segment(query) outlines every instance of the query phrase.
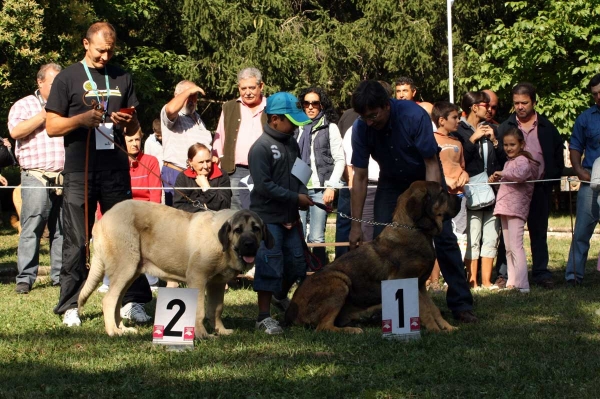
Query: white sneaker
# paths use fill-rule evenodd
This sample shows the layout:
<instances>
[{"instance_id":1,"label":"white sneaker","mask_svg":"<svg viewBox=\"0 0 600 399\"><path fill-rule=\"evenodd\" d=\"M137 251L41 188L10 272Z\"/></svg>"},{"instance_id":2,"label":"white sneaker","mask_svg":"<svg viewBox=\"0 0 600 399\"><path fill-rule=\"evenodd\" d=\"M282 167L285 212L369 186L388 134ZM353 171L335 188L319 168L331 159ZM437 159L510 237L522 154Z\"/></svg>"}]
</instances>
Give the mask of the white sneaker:
<instances>
[{"instance_id":1,"label":"white sneaker","mask_svg":"<svg viewBox=\"0 0 600 399\"><path fill-rule=\"evenodd\" d=\"M281 334L283 333L283 329L282 329L277 321L270 317L268 317L259 322L256 322L256 329L259 330L263 330L266 334L273 335Z\"/></svg>"},{"instance_id":2,"label":"white sneaker","mask_svg":"<svg viewBox=\"0 0 600 399\"><path fill-rule=\"evenodd\" d=\"M136 323L140 323L140 324L148 322L152 319L145 311L145 309L143 305L139 303L134 302L130 302L122 307L120 310L120 314L123 319L131 320Z\"/></svg>"},{"instance_id":3,"label":"white sneaker","mask_svg":"<svg viewBox=\"0 0 600 399\"><path fill-rule=\"evenodd\" d=\"M108 292L109 288L109 286L105 284L102 284L97 290L97 292L101 293L105 293Z\"/></svg>"},{"instance_id":4,"label":"white sneaker","mask_svg":"<svg viewBox=\"0 0 600 399\"><path fill-rule=\"evenodd\" d=\"M69 327L77 327L81 325L81 321L79 317L78 310L77 308L72 308L74 309L69 309L64 313L63 318L63 324Z\"/></svg>"},{"instance_id":5,"label":"white sneaker","mask_svg":"<svg viewBox=\"0 0 600 399\"><path fill-rule=\"evenodd\" d=\"M287 311L291 301L288 297L284 297L284 298L280 300L272 296L271 301L272 304L284 312Z\"/></svg>"}]
</instances>

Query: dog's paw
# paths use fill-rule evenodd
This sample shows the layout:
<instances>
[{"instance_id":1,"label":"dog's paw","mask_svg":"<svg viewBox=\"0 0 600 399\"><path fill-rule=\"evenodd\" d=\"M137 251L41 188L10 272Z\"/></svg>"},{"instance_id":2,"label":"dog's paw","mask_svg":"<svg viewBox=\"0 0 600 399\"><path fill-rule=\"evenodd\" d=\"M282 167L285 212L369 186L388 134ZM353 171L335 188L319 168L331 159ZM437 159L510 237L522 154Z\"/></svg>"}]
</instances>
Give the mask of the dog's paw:
<instances>
[{"instance_id":1,"label":"dog's paw","mask_svg":"<svg viewBox=\"0 0 600 399\"><path fill-rule=\"evenodd\" d=\"M441 331L448 333L455 331L456 331L460 328L449 325L442 329L444 330Z\"/></svg>"},{"instance_id":2,"label":"dog's paw","mask_svg":"<svg viewBox=\"0 0 600 399\"><path fill-rule=\"evenodd\" d=\"M211 335L212 334L208 334L208 333L205 329L199 330L201 329L196 328L195 337L197 339L206 339L211 338ZM215 336L213 335L212 335L213 338Z\"/></svg>"},{"instance_id":3,"label":"dog's paw","mask_svg":"<svg viewBox=\"0 0 600 399\"><path fill-rule=\"evenodd\" d=\"M221 328L223 329L216 328L218 329L215 329L215 333L218 335L229 335L233 334L234 330L232 329Z\"/></svg>"},{"instance_id":4,"label":"dog's paw","mask_svg":"<svg viewBox=\"0 0 600 399\"><path fill-rule=\"evenodd\" d=\"M351 334L361 334L364 332L361 328L353 327L345 327L341 329L343 332Z\"/></svg>"}]
</instances>

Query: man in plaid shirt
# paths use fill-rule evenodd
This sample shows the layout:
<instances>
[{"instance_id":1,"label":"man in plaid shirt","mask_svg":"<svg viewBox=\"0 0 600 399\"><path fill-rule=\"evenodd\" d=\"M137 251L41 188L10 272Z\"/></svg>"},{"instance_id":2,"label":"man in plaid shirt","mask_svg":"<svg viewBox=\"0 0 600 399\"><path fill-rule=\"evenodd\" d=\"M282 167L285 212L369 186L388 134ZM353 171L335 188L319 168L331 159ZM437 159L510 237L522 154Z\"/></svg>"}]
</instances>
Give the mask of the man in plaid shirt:
<instances>
[{"instance_id":1,"label":"man in plaid shirt","mask_svg":"<svg viewBox=\"0 0 600 399\"><path fill-rule=\"evenodd\" d=\"M58 174L64 169L65 151L62 137L48 137L45 126L46 118L45 104L55 77L62 70L59 65L51 63L42 66L37 74L38 89L34 93L19 100L10 108L8 126L11 137L16 140L15 155L22 169L21 174L22 196L21 223L22 230L19 238L17 263L18 269L17 283L15 291L19 294L28 294L36 279L38 270L40 240L47 222L50 235L51 278L53 286L59 285L59 277L62 264L62 253L63 235L60 215L62 204L62 197L54 190L48 188L50 183L54 183Z\"/></svg>"}]
</instances>

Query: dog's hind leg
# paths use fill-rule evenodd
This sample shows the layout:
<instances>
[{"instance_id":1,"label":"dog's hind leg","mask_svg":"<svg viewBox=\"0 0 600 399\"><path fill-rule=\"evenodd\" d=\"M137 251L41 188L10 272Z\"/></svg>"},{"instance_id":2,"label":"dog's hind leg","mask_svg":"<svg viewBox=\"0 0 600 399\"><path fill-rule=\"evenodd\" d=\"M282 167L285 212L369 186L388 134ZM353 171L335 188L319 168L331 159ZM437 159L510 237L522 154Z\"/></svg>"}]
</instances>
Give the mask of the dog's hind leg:
<instances>
[{"instance_id":1,"label":"dog's hind leg","mask_svg":"<svg viewBox=\"0 0 600 399\"><path fill-rule=\"evenodd\" d=\"M217 283L210 284L207 284L206 293L207 291L206 317L214 329L216 334L221 335L229 335L233 333L233 329L226 329L223 324L221 317L222 317L225 288L225 284Z\"/></svg>"},{"instance_id":2,"label":"dog's hind leg","mask_svg":"<svg viewBox=\"0 0 600 399\"><path fill-rule=\"evenodd\" d=\"M347 322L364 319L367 319L371 317L377 312L381 313L382 309L382 304L378 304L362 309L354 307L345 311L345 306L341 313L340 311L340 316L342 316L342 313L347 313L343 316L348 320ZM341 317L338 317L338 322L342 323Z\"/></svg>"},{"instance_id":3,"label":"dog's hind leg","mask_svg":"<svg viewBox=\"0 0 600 399\"><path fill-rule=\"evenodd\" d=\"M338 327L334 324L338 314L341 308L337 308L339 309L333 310L324 317L319 323L316 328L316 331L323 331L342 332L354 334L360 334L364 332L361 328L353 327Z\"/></svg>"},{"instance_id":4,"label":"dog's hind leg","mask_svg":"<svg viewBox=\"0 0 600 399\"><path fill-rule=\"evenodd\" d=\"M134 268L133 273L124 274L124 270L115 278L118 275L116 273L109 277L110 282L109 289L102 301L103 305L103 311L106 331L109 336L119 335L119 336L125 333L133 333L137 332L137 329L124 326L120 315L120 311L125 294L136 278L141 274L137 273ZM124 266L123 269L128 269Z\"/></svg>"},{"instance_id":5,"label":"dog's hind leg","mask_svg":"<svg viewBox=\"0 0 600 399\"><path fill-rule=\"evenodd\" d=\"M352 327L338 327L334 324L345 304L345 301L349 292L349 287L345 284L343 285L345 293L339 292L327 299L322 305L328 310L325 314L321 314L321 317L316 327L316 331L324 331L343 332L355 334L363 333L363 329ZM339 288L342 285L338 285Z\"/></svg>"}]
</instances>

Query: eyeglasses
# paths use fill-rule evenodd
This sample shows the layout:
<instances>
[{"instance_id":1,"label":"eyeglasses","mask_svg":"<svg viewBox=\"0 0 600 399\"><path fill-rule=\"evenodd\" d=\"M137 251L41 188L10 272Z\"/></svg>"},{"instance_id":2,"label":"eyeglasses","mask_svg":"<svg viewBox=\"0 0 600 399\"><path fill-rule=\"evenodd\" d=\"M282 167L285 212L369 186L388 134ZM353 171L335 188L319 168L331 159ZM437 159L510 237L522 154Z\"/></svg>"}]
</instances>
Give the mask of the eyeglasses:
<instances>
[{"instance_id":1,"label":"eyeglasses","mask_svg":"<svg viewBox=\"0 0 600 399\"><path fill-rule=\"evenodd\" d=\"M490 109L490 107L489 103L479 103L474 105L485 107L483 108Z\"/></svg>"},{"instance_id":2,"label":"eyeglasses","mask_svg":"<svg viewBox=\"0 0 600 399\"><path fill-rule=\"evenodd\" d=\"M368 121L366 120L372 121L376 120L378 118L379 114L382 111L377 111L379 112L369 115L362 115L359 117L363 120Z\"/></svg>"},{"instance_id":3,"label":"eyeglasses","mask_svg":"<svg viewBox=\"0 0 600 399\"><path fill-rule=\"evenodd\" d=\"M319 107L321 106L321 102L319 101L304 101L303 104L304 108L308 108L311 106L313 106L313 108Z\"/></svg>"}]
</instances>

